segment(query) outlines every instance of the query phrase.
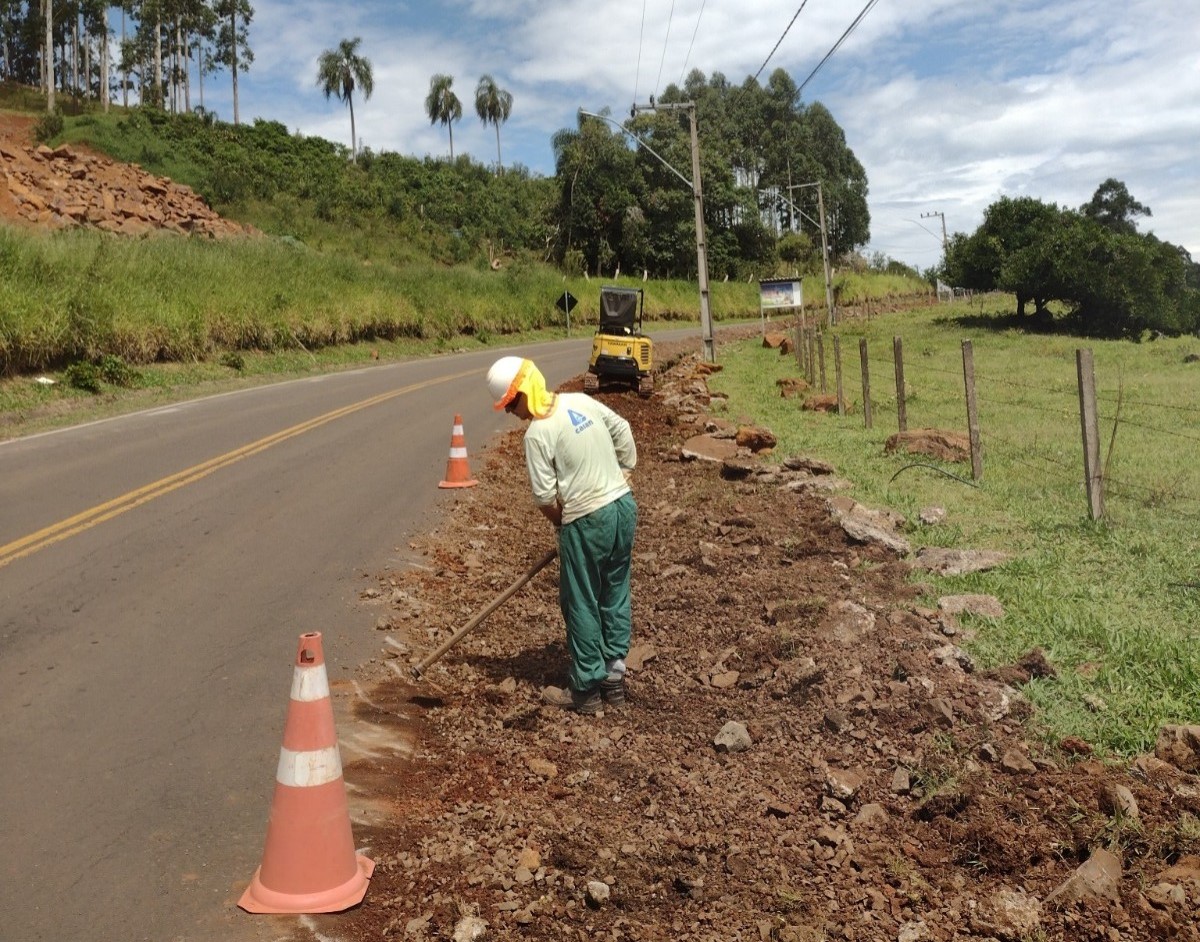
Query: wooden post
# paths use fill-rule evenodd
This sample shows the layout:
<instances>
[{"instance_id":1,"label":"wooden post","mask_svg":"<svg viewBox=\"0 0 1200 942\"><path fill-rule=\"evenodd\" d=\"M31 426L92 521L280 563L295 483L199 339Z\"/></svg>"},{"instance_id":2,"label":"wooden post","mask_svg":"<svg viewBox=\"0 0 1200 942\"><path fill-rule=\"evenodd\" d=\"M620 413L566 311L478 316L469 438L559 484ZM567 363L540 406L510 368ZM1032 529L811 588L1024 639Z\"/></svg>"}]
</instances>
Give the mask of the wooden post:
<instances>
[{"instance_id":1,"label":"wooden post","mask_svg":"<svg viewBox=\"0 0 1200 942\"><path fill-rule=\"evenodd\" d=\"M982 477L981 440L978 413L973 358L973 348L971 340L963 340L962 345L963 368L967 411L967 416L973 480L979 482Z\"/></svg>"},{"instance_id":2,"label":"wooden post","mask_svg":"<svg viewBox=\"0 0 1200 942\"><path fill-rule=\"evenodd\" d=\"M897 335L893 340L895 381L896 385L898 430L903 433L907 428L903 356L902 345L902 339Z\"/></svg>"},{"instance_id":3,"label":"wooden post","mask_svg":"<svg viewBox=\"0 0 1200 942\"><path fill-rule=\"evenodd\" d=\"M843 379L842 362L840 344L840 337L835 334L833 339L834 349L837 403L839 417L845 415L845 404L843 392Z\"/></svg>"},{"instance_id":4,"label":"wooden post","mask_svg":"<svg viewBox=\"0 0 1200 942\"><path fill-rule=\"evenodd\" d=\"M872 422L869 370L867 344L866 338L861 338L859 344L863 392L864 416L864 423L866 428L872 428Z\"/></svg>"},{"instance_id":5,"label":"wooden post","mask_svg":"<svg viewBox=\"0 0 1200 942\"><path fill-rule=\"evenodd\" d=\"M1089 503L1089 511L1092 521L1104 518L1104 502L1102 473L1100 461L1100 452L1093 355L1091 350L1077 349L1077 369L1086 489Z\"/></svg>"},{"instance_id":6,"label":"wooden post","mask_svg":"<svg viewBox=\"0 0 1200 942\"><path fill-rule=\"evenodd\" d=\"M796 312L795 321L794 336L795 356L798 369L802 371L803 367L803 362L801 349L803 333L802 330L802 308Z\"/></svg>"},{"instance_id":7,"label":"wooden post","mask_svg":"<svg viewBox=\"0 0 1200 942\"><path fill-rule=\"evenodd\" d=\"M825 355L823 340L823 332L818 332L816 337L817 343L817 351L819 371L819 376L820 390L823 395L827 392L826 376Z\"/></svg>"},{"instance_id":8,"label":"wooden post","mask_svg":"<svg viewBox=\"0 0 1200 942\"><path fill-rule=\"evenodd\" d=\"M806 350L807 362L807 378L810 388L816 385L815 346L815 339L819 329L814 325L808 333Z\"/></svg>"}]
</instances>

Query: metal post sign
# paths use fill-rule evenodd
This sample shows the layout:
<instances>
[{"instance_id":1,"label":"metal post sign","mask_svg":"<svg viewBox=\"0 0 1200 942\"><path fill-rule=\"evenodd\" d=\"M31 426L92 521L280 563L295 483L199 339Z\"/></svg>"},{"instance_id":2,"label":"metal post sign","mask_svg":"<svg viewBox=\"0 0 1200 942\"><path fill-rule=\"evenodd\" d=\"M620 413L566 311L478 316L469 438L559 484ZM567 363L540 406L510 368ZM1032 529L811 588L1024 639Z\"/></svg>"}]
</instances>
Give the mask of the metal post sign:
<instances>
[{"instance_id":1,"label":"metal post sign","mask_svg":"<svg viewBox=\"0 0 1200 942\"><path fill-rule=\"evenodd\" d=\"M565 291L556 302L556 306L563 311L566 317L566 330L568 337L570 334L570 312L577 303L577 299L568 291Z\"/></svg>"},{"instance_id":2,"label":"metal post sign","mask_svg":"<svg viewBox=\"0 0 1200 942\"><path fill-rule=\"evenodd\" d=\"M801 280L785 279L760 280L760 317L765 325L768 311L803 307L803 289Z\"/></svg>"}]
</instances>

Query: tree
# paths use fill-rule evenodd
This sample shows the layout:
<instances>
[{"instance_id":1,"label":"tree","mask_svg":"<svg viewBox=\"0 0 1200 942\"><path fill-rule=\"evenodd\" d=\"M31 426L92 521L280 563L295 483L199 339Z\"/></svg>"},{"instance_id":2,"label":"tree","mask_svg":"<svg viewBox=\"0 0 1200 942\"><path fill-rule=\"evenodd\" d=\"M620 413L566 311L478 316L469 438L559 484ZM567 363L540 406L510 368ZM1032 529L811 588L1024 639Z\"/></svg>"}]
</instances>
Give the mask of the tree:
<instances>
[{"instance_id":1,"label":"tree","mask_svg":"<svg viewBox=\"0 0 1200 942\"><path fill-rule=\"evenodd\" d=\"M441 123L449 130L450 160L454 161L452 123L461 119L462 113L461 102L452 90L453 77L439 73L431 77L429 91L425 100L425 110L432 124Z\"/></svg>"},{"instance_id":2,"label":"tree","mask_svg":"<svg viewBox=\"0 0 1200 942\"><path fill-rule=\"evenodd\" d=\"M944 274L952 284L981 291L1010 290L1016 294L1016 313L1023 316L1028 301L1034 301L1036 317L1047 318L1046 304L1054 295L1046 292L1042 281L1031 276L1014 277L1011 271L1029 272L1035 268L1033 255L1042 251L1042 245L1033 248L1043 234L1050 232L1062 223L1063 211L1058 207L1031 197L1003 197L985 209L983 224L969 237L957 232L947 245ZM1016 267L1011 268L1008 284L1003 279L1005 266L1022 252L1030 253Z\"/></svg>"},{"instance_id":3,"label":"tree","mask_svg":"<svg viewBox=\"0 0 1200 942\"><path fill-rule=\"evenodd\" d=\"M233 125L239 124L238 71L247 71L253 60L253 53L248 44L248 30L254 11L248 0L216 0L213 8L220 19L221 24L217 33L212 61L230 68L232 77Z\"/></svg>"},{"instance_id":4,"label":"tree","mask_svg":"<svg viewBox=\"0 0 1200 942\"><path fill-rule=\"evenodd\" d=\"M1055 300L1066 306L1066 322L1085 334L1108 337L1138 338L1148 331L1177 334L1195 331L1200 325L1200 294L1190 282L1190 256L1179 247L1136 232L1129 217L1150 212L1130 196L1122 183L1110 179L1097 190L1097 196L1079 211L1060 208L1029 197L1000 199L985 209L983 225L971 236L956 232L947 249L945 274L957 284L984 290L998 289L1016 294L1018 317L1029 300L1035 301L1034 322L1045 327L1053 321L1047 304Z\"/></svg>"},{"instance_id":5,"label":"tree","mask_svg":"<svg viewBox=\"0 0 1200 942\"><path fill-rule=\"evenodd\" d=\"M1132 235L1137 232L1134 217L1152 215L1151 210L1132 197L1124 183L1113 178L1108 178L1098 187L1090 201L1081 208L1083 215L1094 220L1104 227L1114 232Z\"/></svg>"},{"instance_id":6,"label":"tree","mask_svg":"<svg viewBox=\"0 0 1200 942\"><path fill-rule=\"evenodd\" d=\"M483 75L477 85L475 95L475 106L476 112L486 127L489 123L495 126L497 146L497 164L502 173L503 168L500 147L500 125L506 122L511 113L513 98L512 93L498 87L491 75Z\"/></svg>"},{"instance_id":7,"label":"tree","mask_svg":"<svg viewBox=\"0 0 1200 942\"><path fill-rule=\"evenodd\" d=\"M353 40L343 39L337 48L325 51L319 56L317 81L327 100L334 95L349 106L351 125L351 151L352 159L357 154L355 122L353 104L353 93L356 85L361 91L365 101L372 95L374 86L371 62L357 53L361 38L356 36Z\"/></svg>"}]
</instances>

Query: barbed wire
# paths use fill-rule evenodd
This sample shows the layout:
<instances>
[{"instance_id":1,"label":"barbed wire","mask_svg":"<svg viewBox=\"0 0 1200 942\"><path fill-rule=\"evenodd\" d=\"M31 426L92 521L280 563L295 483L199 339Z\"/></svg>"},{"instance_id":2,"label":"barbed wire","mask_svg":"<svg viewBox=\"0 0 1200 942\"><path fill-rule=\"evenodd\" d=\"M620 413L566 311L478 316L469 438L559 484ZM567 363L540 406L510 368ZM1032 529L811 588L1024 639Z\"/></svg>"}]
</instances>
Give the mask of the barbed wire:
<instances>
[{"instance_id":1,"label":"barbed wire","mask_svg":"<svg viewBox=\"0 0 1200 942\"><path fill-rule=\"evenodd\" d=\"M1200 407L1193 407L1163 403L1156 403L1147 401L1113 397L1097 394L1097 400L1103 402L1142 406L1147 408L1177 411L1189 413L1200 413Z\"/></svg>"},{"instance_id":2,"label":"barbed wire","mask_svg":"<svg viewBox=\"0 0 1200 942\"><path fill-rule=\"evenodd\" d=\"M1115 417L1117 425L1127 425L1155 432L1160 434L1192 441L1200 442L1200 436L1194 435L1190 435L1185 433L1163 428L1122 417Z\"/></svg>"}]
</instances>

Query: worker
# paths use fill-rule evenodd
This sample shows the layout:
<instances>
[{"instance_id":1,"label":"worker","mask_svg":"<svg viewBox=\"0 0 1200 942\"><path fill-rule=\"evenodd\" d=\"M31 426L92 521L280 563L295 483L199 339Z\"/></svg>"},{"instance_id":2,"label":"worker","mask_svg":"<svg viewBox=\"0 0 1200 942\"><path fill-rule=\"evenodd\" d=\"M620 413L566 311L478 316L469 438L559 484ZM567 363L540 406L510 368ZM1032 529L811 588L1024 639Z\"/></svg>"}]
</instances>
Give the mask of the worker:
<instances>
[{"instance_id":1,"label":"worker","mask_svg":"<svg viewBox=\"0 0 1200 942\"><path fill-rule=\"evenodd\" d=\"M547 687L541 692L544 703L583 714L593 714L608 706L625 705L625 662L631 635L631 562L637 511L628 480L638 457L629 423L607 406L583 393L549 393L543 375L531 360L508 355L494 362L486 378L496 411L501 409L529 423L523 439L526 465L536 506L556 528L560 566L559 601L566 628L571 664L567 688Z\"/></svg>"}]
</instances>

